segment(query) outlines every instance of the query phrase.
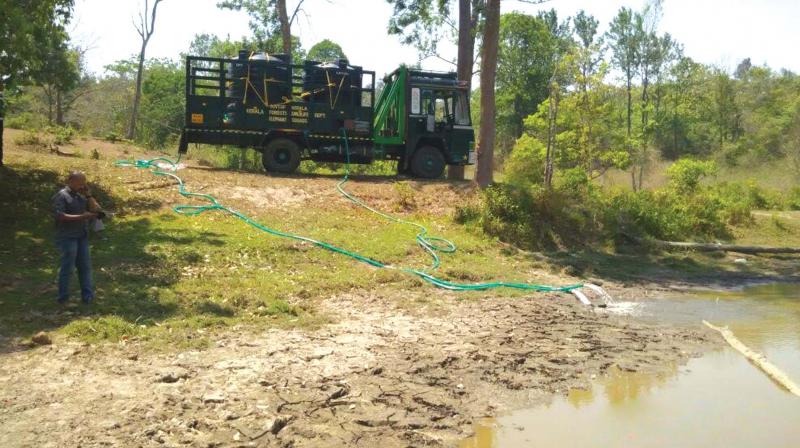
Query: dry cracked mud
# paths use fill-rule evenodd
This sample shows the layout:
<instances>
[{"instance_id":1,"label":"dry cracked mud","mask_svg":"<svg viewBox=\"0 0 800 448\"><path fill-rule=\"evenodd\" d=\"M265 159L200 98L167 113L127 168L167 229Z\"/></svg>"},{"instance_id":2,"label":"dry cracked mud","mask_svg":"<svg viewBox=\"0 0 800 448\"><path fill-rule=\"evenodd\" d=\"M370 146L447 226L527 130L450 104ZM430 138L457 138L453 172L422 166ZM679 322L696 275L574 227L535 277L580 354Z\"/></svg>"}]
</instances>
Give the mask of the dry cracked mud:
<instances>
[{"instance_id":1,"label":"dry cracked mud","mask_svg":"<svg viewBox=\"0 0 800 448\"><path fill-rule=\"evenodd\" d=\"M135 342L90 345L56 339L52 345L2 355L0 366L0 447L124 446L133 447L236 447L245 446L324 447L339 446L390 447L452 446L471 433L472 423L480 417L546 401L575 387L587 387L591 379L615 365L624 370L657 372L704 351L712 338L701 330L655 326L583 306L567 295L544 294L522 299L492 298L465 301L445 292L427 290L413 294L435 295L438 306L415 308L400 306L413 296L390 297L364 292L329 299L320 306L338 320L317 330L271 330L258 334L230 331L214 336L214 345L206 350L151 353Z\"/></svg>"}]
</instances>

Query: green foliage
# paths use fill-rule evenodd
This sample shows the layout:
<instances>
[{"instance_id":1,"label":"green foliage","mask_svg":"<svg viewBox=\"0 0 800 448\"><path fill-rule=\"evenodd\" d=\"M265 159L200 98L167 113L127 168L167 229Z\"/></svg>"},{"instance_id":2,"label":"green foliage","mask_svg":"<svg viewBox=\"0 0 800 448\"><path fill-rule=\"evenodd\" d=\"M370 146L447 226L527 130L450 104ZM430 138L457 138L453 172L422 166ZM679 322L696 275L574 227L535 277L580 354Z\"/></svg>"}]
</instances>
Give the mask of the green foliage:
<instances>
[{"instance_id":1,"label":"green foliage","mask_svg":"<svg viewBox=\"0 0 800 448\"><path fill-rule=\"evenodd\" d=\"M725 223L725 209L721 203L712 196L702 194L684 195L670 189L663 189L653 191L645 190L634 192L613 192L604 202L606 233L609 237L620 234L627 234L652 237L667 240L681 240L719 238L729 237L730 235Z\"/></svg>"},{"instance_id":2,"label":"green foliage","mask_svg":"<svg viewBox=\"0 0 800 448\"><path fill-rule=\"evenodd\" d=\"M438 54L438 43L450 36L452 42L456 36L449 34L445 26L451 19L450 11L451 7L451 0L387 0L393 7L393 13L389 21L388 28L388 34L398 36L403 44L415 47L420 54L421 58Z\"/></svg>"},{"instance_id":3,"label":"green foliage","mask_svg":"<svg viewBox=\"0 0 800 448\"><path fill-rule=\"evenodd\" d=\"M46 124L46 119L40 114L30 111L23 111L25 112L16 113L6 118L4 125L5 127L10 128L28 130L35 130L40 129Z\"/></svg>"},{"instance_id":4,"label":"green foliage","mask_svg":"<svg viewBox=\"0 0 800 448\"><path fill-rule=\"evenodd\" d=\"M76 88L81 80L80 54L76 51L70 49L64 36L52 36L41 44L48 47L48 56L38 70L35 77L36 83L44 87L51 106L62 107L60 103L56 105L57 101L65 101L64 96ZM60 94L62 96L60 100L55 97Z\"/></svg>"},{"instance_id":5,"label":"green foliage","mask_svg":"<svg viewBox=\"0 0 800 448\"><path fill-rule=\"evenodd\" d=\"M417 208L415 197L416 193L409 183L404 181L392 183L397 197L395 203L397 209L404 211L413 210Z\"/></svg>"},{"instance_id":6,"label":"green foliage","mask_svg":"<svg viewBox=\"0 0 800 448\"><path fill-rule=\"evenodd\" d=\"M598 216L596 212L578 201L574 195L560 190L547 190L536 187L528 189L508 184L499 183L482 190L479 204L469 204L457 210L455 220L464 223L474 222L485 233L525 248L550 250L577 245L593 240L599 226L596 220Z\"/></svg>"},{"instance_id":7,"label":"green foliage","mask_svg":"<svg viewBox=\"0 0 800 448\"><path fill-rule=\"evenodd\" d=\"M536 184L541 184L544 173L545 147L540 140L527 134L523 134L516 142L509 158L504 165L504 177L507 182L511 184L523 187L530 187Z\"/></svg>"},{"instance_id":8,"label":"green foliage","mask_svg":"<svg viewBox=\"0 0 800 448\"><path fill-rule=\"evenodd\" d=\"M351 164L349 169L350 175L385 176L393 176L397 174L397 162L388 160L378 160L368 164ZM301 162L298 172L302 173L311 174L330 175L343 176L345 172L345 164L338 163L318 162L308 160Z\"/></svg>"},{"instance_id":9,"label":"green foliage","mask_svg":"<svg viewBox=\"0 0 800 448\"><path fill-rule=\"evenodd\" d=\"M563 172L556 180L554 189L547 190L537 186L525 187L509 184L498 184L484 191L477 203L471 203L459 208L454 216L457 222L477 225L485 233L524 248L549 250L619 242L621 236L647 237L668 240L711 240L732 238L731 227L753 224L752 209L776 206L776 195L768 193L752 184L742 183L705 187L699 184L693 189L681 189L670 186L655 190L628 191L618 190L605 191L592 185L583 170L574 168Z\"/></svg>"},{"instance_id":10,"label":"green foliage","mask_svg":"<svg viewBox=\"0 0 800 448\"><path fill-rule=\"evenodd\" d=\"M753 179L745 182L724 182L707 187L707 194L715 198L724 208L724 217L730 225L745 225L753 222L752 210L758 209L762 210L787 208L791 206L790 201L786 200L777 193L758 186Z\"/></svg>"},{"instance_id":11,"label":"green foliage","mask_svg":"<svg viewBox=\"0 0 800 448\"><path fill-rule=\"evenodd\" d=\"M3 3L0 15L0 68L0 74L11 75L10 84L23 84L32 78L36 79L42 72L43 68L51 59L60 58L63 54L51 54L55 46L63 47L68 39L65 27L71 18L74 0L42 0L31 2L9 1Z\"/></svg>"},{"instance_id":12,"label":"green foliage","mask_svg":"<svg viewBox=\"0 0 800 448\"><path fill-rule=\"evenodd\" d=\"M161 148L179 135L184 119L184 101L185 87L184 70L180 65L168 60L150 60L147 65L147 69L143 78L141 107L139 116L140 128L136 138L148 148Z\"/></svg>"},{"instance_id":13,"label":"green foliage","mask_svg":"<svg viewBox=\"0 0 800 448\"><path fill-rule=\"evenodd\" d=\"M103 138L105 140L109 142L114 143L122 140L123 138L121 135L113 131L106 133Z\"/></svg>"},{"instance_id":14,"label":"green foliage","mask_svg":"<svg viewBox=\"0 0 800 448\"><path fill-rule=\"evenodd\" d=\"M613 91L601 82L605 72L605 66L599 67L597 72L583 77L581 67L588 63L587 54L579 50L568 55L563 65L580 80L578 92L563 97L558 104L559 111L555 121L555 164L560 169L582 168L590 179L598 176L610 168L627 168L630 164L630 157L625 147L624 128L620 127L620 121L613 108ZM525 118L526 131L540 142L546 142L553 131L549 126L550 108L550 99L541 103L536 113ZM511 159L516 159L512 151ZM517 155L517 159L525 155Z\"/></svg>"},{"instance_id":15,"label":"green foliage","mask_svg":"<svg viewBox=\"0 0 800 448\"><path fill-rule=\"evenodd\" d=\"M198 160L201 165L209 166L217 168L240 170L258 172L262 172L261 154L257 151L230 146L198 145L197 147L193 147L189 154L193 158Z\"/></svg>"},{"instance_id":16,"label":"green foliage","mask_svg":"<svg viewBox=\"0 0 800 448\"><path fill-rule=\"evenodd\" d=\"M47 132L53 136L53 143L56 145L64 145L72 143L73 140L76 135L76 133L74 129L68 126L52 126L47 129Z\"/></svg>"},{"instance_id":17,"label":"green foliage","mask_svg":"<svg viewBox=\"0 0 800 448\"><path fill-rule=\"evenodd\" d=\"M340 45L328 39L324 39L310 48L307 56L309 60L322 61L333 61L341 58L348 59Z\"/></svg>"},{"instance_id":18,"label":"green foliage","mask_svg":"<svg viewBox=\"0 0 800 448\"><path fill-rule=\"evenodd\" d=\"M38 147L45 146L47 142L36 132L27 131L15 139L14 143L21 146L33 146Z\"/></svg>"},{"instance_id":19,"label":"green foliage","mask_svg":"<svg viewBox=\"0 0 800 448\"><path fill-rule=\"evenodd\" d=\"M280 29L280 24L275 0L223 0L216 3L219 8L245 11L250 17L249 25L253 34L251 42L243 48L257 51L265 51L269 53L283 53L283 44ZM291 36L291 56L293 61L300 61L305 59L305 53L297 36Z\"/></svg>"},{"instance_id":20,"label":"green foliage","mask_svg":"<svg viewBox=\"0 0 800 448\"><path fill-rule=\"evenodd\" d=\"M497 89L498 127L498 143L503 153L507 152L515 139L519 138L523 132L523 119L536 111L539 104L547 98L550 82L556 73L557 60L570 44L566 24L559 24L554 12L534 16L515 12L502 15L500 21L500 39L498 51Z\"/></svg>"},{"instance_id":21,"label":"green foliage","mask_svg":"<svg viewBox=\"0 0 800 448\"><path fill-rule=\"evenodd\" d=\"M789 209L794 210L800 210L800 186L791 189L788 195L787 200L787 205Z\"/></svg>"},{"instance_id":22,"label":"green foliage","mask_svg":"<svg viewBox=\"0 0 800 448\"><path fill-rule=\"evenodd\" d=\"M195 35L189 47L189 55L198 56L220 58L237 58L240 50L258 51L259 49L256 42L246 38L236 41L227 36L224 40L217 36L204 33Z\"/></svg>"},{"instance_id":23,"label":"green foliage","mask_svg":"<svg viewBox=\"0 0 800 448\"><path fill-rule=\"evenodd\" d=\"M712 161L702 161L691 159L680 159L670 166L667 170L667 175L669 179L671 187L677 192L681 194L686 194L695 192L700 184L701 179L712 175L717 172L717 165Z\"/></svg>"}]
</instances>

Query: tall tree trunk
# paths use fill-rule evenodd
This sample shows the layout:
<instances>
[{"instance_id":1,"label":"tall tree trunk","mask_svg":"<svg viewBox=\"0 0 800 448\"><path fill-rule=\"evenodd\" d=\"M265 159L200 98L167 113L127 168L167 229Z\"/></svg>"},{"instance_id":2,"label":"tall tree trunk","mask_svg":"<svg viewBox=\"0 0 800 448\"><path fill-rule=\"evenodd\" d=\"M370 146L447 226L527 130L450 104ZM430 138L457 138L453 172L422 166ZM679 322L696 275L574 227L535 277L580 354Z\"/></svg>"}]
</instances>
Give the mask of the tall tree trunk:
<instances>
[{"instance_id":1,"label":"tall tree trunk","mask_svg":"<svg viewBox=\"0 0 800 448\"><path fill-rule=\"evenodd\" d=\"M629 69L626 75L627 80L626 84L627 102L627 137L630 141L631 136L632 122L632 75Z\"/></svg>"},{"instance_id":2,"label":"tall tree trunk","mask_svg":"<svg viewBox=\"0 0 800 448\"><path fill-rule=\"evenodd\" d=\"M141 98L141 91L143 71L147 41L143 41L139 57L136 79L135 89L133 101L131 117L126 138L132 141L135 137L137 117Z\"/></svg>"},{"instance_id":3,"label":"tall tree trunk","mask_svg":"<svg viewBox=\"0 0 800 448\"><path fill-rule=\"evenodd\" d=\"M544 178L544 184L547 189L551 189L554 172L554 163L556 148L557 122L559 95L555 81L551 80L549 100L548 103L548 128L546 154Z\"/></svg>"},{"instance_id":4,"label":"tall tree trunk","mask_svg":"<svg viewBox=\"0 0 800 448\"><path fill-rule=\"evenodd\" d=\"M142 79L146 48L154 32L157 9L159 4L162 0L154 0L152 10L149 10L149 1L145 0L144 9L144 14L140 14L140 23L135 26L141 38L142 43L139 58L131 117L126 137L134 140L136 131L136 124L141 96Z\"/></svg>"},{"instance_id":5,"label":"tall tree trunk","mask_svg":"<svg viewBox=\"0 0 800 448\"><path fill-rule=\"evenodd\" d=\"M517 94L514 97L513 105L514 111L514 140L519 139L522 135L524 131L524 120L525 116L521 104L522 100L521 95Z\"/></svg>"},{"instance_id":6,"label":"tall tree trunk","mask_svg":"<svg viewBox=\"0 0 800 448\"><path fill-rule=\"evenodd\" d=\"M44 87L43 85L43 90L47 99L48 113L47 115L48 119L48 125L52 126L54 119L53 111L54 99L54 89L51 84L47 83Z\"/></svg>"},{"instance_id":7,"label":"tall tree trunk","mask_svg":"<svg viewBox=\"0 0 800 448\"><path fill-rule=\"evenodd\" d=\"M0 167L4 166L3 165L3 143L4 125L5 103L5 96L4 98L5 90L5 86L1 79L0 81Z\"/></svg>"},{"instance_id":8,"label":"tall tree trunk","mask_svg":"<svg viewBox=\"0 0 800 448\"><path fill-rule=\"evenodd\" d=\"M286 5L286 0L277 0L277 8L281 31L283 52L291 58L292 39L291 36L291 28Z\"/></svg>"},{"instance_id":9,"label":"tall tree trunk","mask_svg":"<svg viewBox=\"0 0 800 448\"><path fill-rule=\"evenodd\" d=\"M486 4L485 17L481 55L481 71L480 78L481 100L481 120L478 140L477 163L475 182L483 189L493 182L493 161L496 121L495 87L498 49L499 43L500 0L487 0Z\"/></svg>"},{"instance_id":10,"label":"tall tree trunk","mask_svg":"<svg viewBox=\"0 0 800 448\"><path fill-rule=\"evenodd\" d=\"M633 153L633 148L631 144L632 114L632 74L629 68L626 72L627 112L627 145L629 154L631 154L633 161L630 174L631 174L631 182L633 191L637 191L636 176L636 158Z\"/></svg>"},{"instance_id":11,"label":"tall tree trunk","mask_svg":"<svg viewBox=\"0 0 800 448\"><path fill-rule=\"evenodd\" d=\"M647 162L645 158L640 164L639 169L639 174L637 182L638 184L638 190L641 190L643 186L643 176L645 171L645 167Z\"/></svg>"},{"instance_id":12,"label":"tall tree trunk","mask_svg":"<svg viewBox=\"0 0 800 448\"><path fill-rule=\"evenodd\" d=\"M457 74L459 80L466 81L469 87L467 99L469 102L469 93L471 93L471 86L472 72L474 64L474 47L475 37L472 22L471 0L459 0L458 45ZM451 180L464 180L465 167L461 165L448 165L448 171L447 178Z\"/></svg>"},{"instance_id":13,"label":"tall tree trunk","mask_svg":"<svg viewBox=\"0 0 800 448\"><path fill-rule=\"evenodd\" d=\"M64 109L63 98L61 90L56 91L56 124L60 126L65 126L64 113Z\"/></svg>"},{"instance_id":14,"label":"tall tree trunk","mask_svg":"<svg viewBox=\"0 0 800 448\"><path fill-rule=\"evenodd\" d=\"M634 189L634 191L642 189L643 183L643 176L645 171L645 167L649 160L648 153L649 148L648 141L648 132L649 118L648 105L650 101L649 90L649 70L645 68L642 75L642 96L641 100L642 138L641 142L642 146L639 150L640 156L638 162L639 163L637 185Z\"/></svg>"}]
</instances>

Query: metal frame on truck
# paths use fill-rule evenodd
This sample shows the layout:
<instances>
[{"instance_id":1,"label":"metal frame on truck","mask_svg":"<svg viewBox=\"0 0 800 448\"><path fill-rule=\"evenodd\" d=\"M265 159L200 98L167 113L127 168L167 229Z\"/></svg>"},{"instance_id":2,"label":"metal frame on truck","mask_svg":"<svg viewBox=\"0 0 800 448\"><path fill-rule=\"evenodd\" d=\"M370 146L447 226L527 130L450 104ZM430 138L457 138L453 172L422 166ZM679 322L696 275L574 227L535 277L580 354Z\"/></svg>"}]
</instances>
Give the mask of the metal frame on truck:
<instances>
[{"instance_id":1,"label":"metal frame on truck","mask_svg":"<svg viewBox=\"0 0 800 448\"><path fill-rule=\"evenodd\" d=\"M345 148L349 148L349 160L353 163L369 163L376 159L398 160L398 170L420 177L440 177L446 164L471 164L475 136L469 118L469 98L466 83L458 81L455 74L408 69L402 66L384 78L384 88L375 104L375 73L341 60L329 64L306 60L303 65L287 63L281 55L257 55L242 51L237 59L188 56L186 60L186 104L185 125L179 145L180 152L185 153L189 143L229 145L260 150L266 171L292 173L303 159L327 162L343 162L348 159Z\"/></svg>"}]
</instances>

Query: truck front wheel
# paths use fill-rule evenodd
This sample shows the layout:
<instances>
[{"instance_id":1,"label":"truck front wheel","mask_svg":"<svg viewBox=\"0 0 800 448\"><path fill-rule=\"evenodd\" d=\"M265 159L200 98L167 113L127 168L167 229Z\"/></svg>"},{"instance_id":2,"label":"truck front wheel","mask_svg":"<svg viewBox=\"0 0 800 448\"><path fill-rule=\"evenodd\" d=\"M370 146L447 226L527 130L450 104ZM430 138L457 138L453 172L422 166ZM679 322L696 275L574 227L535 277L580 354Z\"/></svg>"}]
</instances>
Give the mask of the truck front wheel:
<instances>
[{"instance_id":1,"label":"truck front wheel","mask_svg":"<svg viewBox=\"0 0 800 448\"><path fill-rule=\"evenodd\" d=\"M294 141L284 138L278 138L270 142L262 151L262 159L263 165L266 171L290 174L296 170L300 162L300 151L298 146Z\"/></svg>"},{"instance_id":2,"label":"truck front wheel","mask_svg":"<svg viewBox=\"0 0 800 448\"><path fill-rule=\"evenodd\" d=\"M412 158L410 166L412 174L416 177L432 179L439 178L443 175L445 167L445 161L443 155L436 147L426 145L417 149Z\"/></svg>"}]
</instances>

